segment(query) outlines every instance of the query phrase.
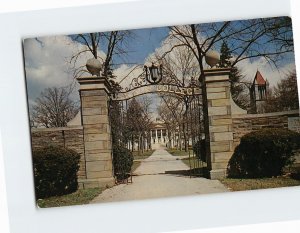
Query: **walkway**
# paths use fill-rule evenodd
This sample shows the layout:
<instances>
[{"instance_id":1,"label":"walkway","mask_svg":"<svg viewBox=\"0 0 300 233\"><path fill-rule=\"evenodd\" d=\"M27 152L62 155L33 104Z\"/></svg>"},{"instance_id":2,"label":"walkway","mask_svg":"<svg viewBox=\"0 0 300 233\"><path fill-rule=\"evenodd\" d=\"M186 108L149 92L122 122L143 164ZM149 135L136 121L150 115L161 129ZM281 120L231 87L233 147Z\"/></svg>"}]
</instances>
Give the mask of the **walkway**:
<instances>
[{"instance_id":1,"label":"walkway","mask_svg":"<svg viewBox=\"0 0 300 233\"><path fill-rule=\"evenodd\" d=\"M138 176L133 177L133 184L124 184L118 185L106 190L93 200L91 203L106 202L133 200L179 196L224 192L228 191L225 186L216 180L211 180L203 178L190 178L187 176L181 176L173 174L167 174L180 170L187 170L190 168L175 156L173 156L163 149L157 149L151 156L144 160L134 173Z\"/></svg>"}]
</instances>

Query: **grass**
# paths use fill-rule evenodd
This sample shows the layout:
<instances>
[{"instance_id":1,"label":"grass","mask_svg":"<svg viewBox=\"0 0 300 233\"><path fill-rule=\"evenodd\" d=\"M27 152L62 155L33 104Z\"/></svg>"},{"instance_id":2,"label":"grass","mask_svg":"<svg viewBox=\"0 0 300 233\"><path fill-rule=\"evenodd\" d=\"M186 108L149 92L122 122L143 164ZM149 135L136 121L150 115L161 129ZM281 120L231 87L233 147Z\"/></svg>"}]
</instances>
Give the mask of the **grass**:
<instances>
[{"instance_id":1,"label":"grass","mask_svg":"<svg viewBox=\"0 0 300 233\"><path fill-rule=\"evenodd\" d=\"M73 193L61 196L49 197L50 198L41 199L37 200L37 203L40 208L56 207L65 206L76 205L87 204L102 192L105 188L92 188L88 189L80 189Z\"/></svg>"},{"instance_id":2,"label":"grass","mask_svg":"<svg viewBox=\"0 0 300 233\"><path fill-rule=\"evenodd\" d=\"M277 178L272 178L252 179L233 179L227 178L220 180L226 187L233 191L256 190L257 189L280 188L279 187L299 186L300 184L300 180L293 179L289 177L275 177Z\"/></svg>"},{"instance_id":3,"label":"grass","mask_svg":"<svg viewBox=\"0 0 300 233\"><path fill-rule=\"evenodd\" d=\"M154 151L155 150L151 150L147 151L144 151L144 152L142 155L140 151L140 155L138 155L138 151L133 151L134 160L140 160L145 159L152 155L152 154Z\"/></svg>"},{"instance_id":4,"label":"grass","mask_svg":"<svg viewBox=\"0 0 300 233\"><path fill-rule=\"evenodd\" d=\"M300 164L295 163L291 167L284 169L284 174L287 174L286 175L278 177L271 178L251 179L239 179L227 178L220 180L223 184L229 188L230 190L235 191L253 190L260 189L276 188L285 187L296 186L300 186Z\"/></svg>"},{"instance_id":5,"label":"grass","mask_svg":"<svg viewBox=\"0 0 300 233\"><path fill-rule=\"evenodd\" d=\"M175 149L167 149L167 152L174 156L188 156L189 154L189 152L185 152L183 149L182 151Z\"/></svg>"}]
</instances>

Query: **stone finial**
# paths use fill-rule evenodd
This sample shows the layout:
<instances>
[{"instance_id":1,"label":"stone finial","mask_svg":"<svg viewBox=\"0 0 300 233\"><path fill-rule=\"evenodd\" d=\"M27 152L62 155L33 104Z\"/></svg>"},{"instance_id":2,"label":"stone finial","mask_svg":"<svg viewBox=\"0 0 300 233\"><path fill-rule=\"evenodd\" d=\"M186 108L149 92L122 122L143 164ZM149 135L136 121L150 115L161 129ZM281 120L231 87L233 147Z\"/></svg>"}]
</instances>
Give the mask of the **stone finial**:
<instances>
[{"instance_id":1,"label":"stone finial","mask_svg":"<svg viewBox=\"0 0 300 233\"><path fill-rule=\"evenodd\" d=\"M86 65L87 70L93 75L100 76L100 72L102 69L102 65L100 61L94 58L90 58L92 59L88 59Z\"/></svg>"},{"instance_id":2,"label":"stone finial","mask_svg":"<svg viewBox=\"0 0 300 233\"><path fill-rule=\"evenodd\" d=\"M211 50L207 52L205 56L205 60L206 62L211 68L217 65L218 62L219 64L220 58L220 54L216 51Z\"/></svg>"}]
</instances>

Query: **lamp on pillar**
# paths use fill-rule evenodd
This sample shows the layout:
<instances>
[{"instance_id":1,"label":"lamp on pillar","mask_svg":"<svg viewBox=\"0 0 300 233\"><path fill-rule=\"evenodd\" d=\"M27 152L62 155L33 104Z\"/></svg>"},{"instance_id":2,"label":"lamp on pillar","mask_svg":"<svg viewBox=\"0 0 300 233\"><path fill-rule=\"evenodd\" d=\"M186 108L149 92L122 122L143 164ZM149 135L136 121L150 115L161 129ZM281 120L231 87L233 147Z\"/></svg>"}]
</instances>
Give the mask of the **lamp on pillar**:
<instances>
[{"instance_id":1,"label":"lamp on pillar","mask_svg":"<svg viewBox=\"0 0 300 233\"><path fill-rule=\"evenodd\" d=\"M149 83L153 84L157 84L161 81L163 77L162 72L162 65L156 66L153 62L151 66L144 65L144 70L146 73L146 79Z\"/></svg>"}]
</instances>

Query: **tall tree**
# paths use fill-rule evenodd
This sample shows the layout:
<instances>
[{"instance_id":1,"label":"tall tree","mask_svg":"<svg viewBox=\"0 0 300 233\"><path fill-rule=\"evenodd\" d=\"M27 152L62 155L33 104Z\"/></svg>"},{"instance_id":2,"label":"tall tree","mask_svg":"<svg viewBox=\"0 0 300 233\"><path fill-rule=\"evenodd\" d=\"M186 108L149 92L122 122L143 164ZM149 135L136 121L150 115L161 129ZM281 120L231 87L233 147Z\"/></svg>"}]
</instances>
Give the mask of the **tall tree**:
<instances>
[{"instance_id":1,"label":"tall tree","mask_svg":"<svg viewBox=\"0 0 300 233\"><path fill-rule=\"evenodd\" d=\"M115 57L124 58L128 52L126 49L127 45L127 40L133 36L132 32L127 30L122 31L100 32L94 33L78 34L70 36L72 39L84 45L86 47L79 51L72 56L70 62L74 71L74 77L78 77L87 72L85 69L85 64L77 64L78 58L83 54L90 53L94 58L102 60L103 66L102 71L103 75L112 78L113 76L112 70L115 65L114 60ZM105 53L104 57L99 55L100 49Z\"/></svg>"},{"instance_id":2,"label":"tall tree","mask_svg":"<svg viewBox=\"0 0 300 233\"><path fill-rule=\"evenodd\" d=\"M299 101L297 85L297 80L296 71L292 71L280 82L271 90L271 94L269 95L264 107L266 112L276 112L294 110L299 109Z\"/></svg>"},{"instance_id":3,"label":"tall tree","mask_svg":"<svg viewBox=\"0 0 300 233\"><path fill-rule=\"evenodd\" d=\"M70 98L71 91L65 88L60 88L55 87L51 88L46 88L35 101L35 105L32 107L31 116L31 121L38 126L42 126L47 128L54 127L65 127L69 121L75 117L79 110L78 104Z\"/></svg>"},{"instance_id":4,"label":"tall tree","mask_svg":"<svg viewBox=\"0 0 300 233\"><path fill-rule=\"evenodd\" d=\"M185 109L186 107L181 98L174 98L176 97L162 95L161 98L161 102L159 106L158 107L158 113L161 118L165 123L169 134L168 136L169 140L172 139L175 143L175 137L178 133L178 142L176 143L180 150L182 149L182 136L184 137L185 136L183 128L184 122L184 115ZM185 143L186 145L186 141L185 139Z\"/></svg>"},{"instance_id":5,"label":"tall tree","mask_svg":"<svg viewBox=\"0 0 300 233\"><path fill-rule=\"evenodd\" d=\"M288 29L283 32L283 35L290 36L291 25L285 25L277 24L284 18L281 17L277 18L271 18L237 21L228 21L219 23L199 24L194 24L183 26L178 26L170 27L170 37L177 40L177 44L170 48L170 52L176 47L186 47L190 48L198 63L200 73L198 77L200 83L201 83L203 98L203 109L204 127L207 158L208 163L210 166L210 136L209 131L208 104L206 94L206 87L204 71L205 67L204 60L205 55L211 49L219 47L221 42L225 40L227 41L232 52L233 52L234 58L232 62L232 66L235 66L237 63L247 59L253 59L262 57L276 66L284 54L293 52L293 45L289 46L281 46L277 42L281 35L272 32L280 31L281 27ZM275 27L272 25L279 25Z\"/></svg>"},{"instance_id":6,"label":"tall tree","mask_svg":"<svg viewBox=\"0 0 300 233\"><path fill-rule=\"evenodd\" d=\"M126 121L125 125L126 129L126 135L131 139L132 149L133 151L133 146L136 141L138 145L138 153L139 153L145 149L144 141L150 136L149 133L151 122L151 120L149 108L151 103L149 99L145 98L140 101L134 98L129 102L127 111L126 112Z\"/></svg>"},{"instance_id":7,"label":"tall tree","mask_svg":"<svg viewBox=\"0 0 300 233\"><path fill-rule=\"evenodd\" d=\"M245 85L245 82L243 81L244 77L239 70L235 64L235 66L231 66L231 61L233 57L226 41L223 41L220 52L221 52L220 57L220 61L218 66L221 68L231 67L231 71L229 76L231 87L231 92L232 98L237 105L242 108L245 109L249 108L250 104L249 94L248 96L249 89L247 87L250 85Z\"/></svg>"}]
</instances>

